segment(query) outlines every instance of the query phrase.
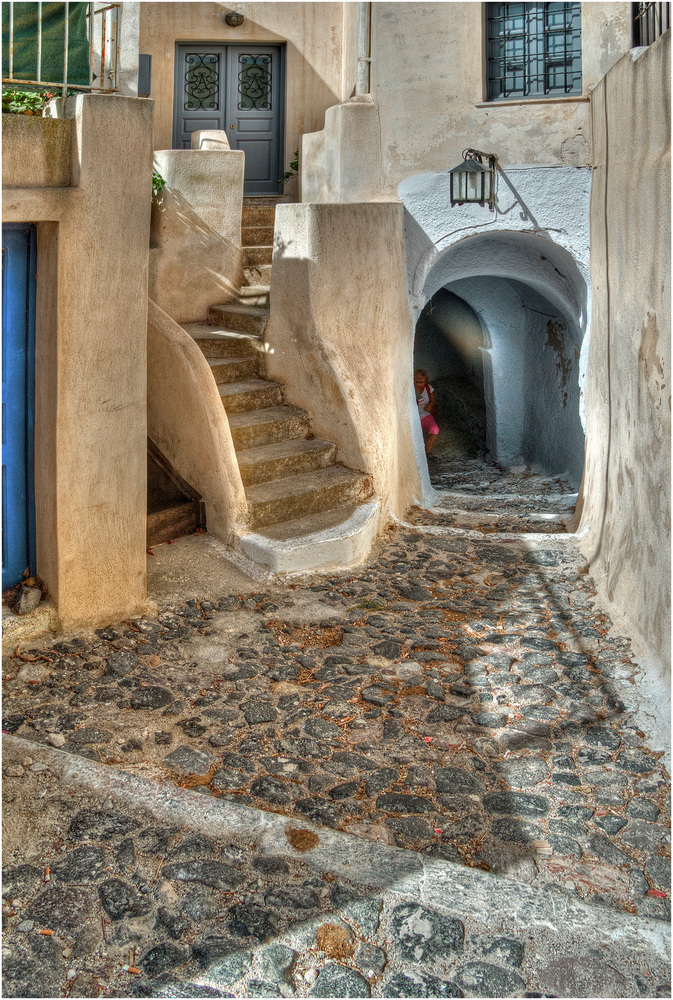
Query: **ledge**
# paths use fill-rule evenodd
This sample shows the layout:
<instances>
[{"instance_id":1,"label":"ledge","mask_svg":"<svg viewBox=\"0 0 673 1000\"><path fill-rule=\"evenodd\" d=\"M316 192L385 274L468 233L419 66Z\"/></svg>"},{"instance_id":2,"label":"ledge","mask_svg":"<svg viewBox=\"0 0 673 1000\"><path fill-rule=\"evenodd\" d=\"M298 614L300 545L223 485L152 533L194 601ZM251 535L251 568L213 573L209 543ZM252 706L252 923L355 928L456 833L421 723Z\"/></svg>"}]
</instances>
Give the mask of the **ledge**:
<instances>
[{"instance_id":1,"label":"ledge","mask_svg":"<svg viewBox=\"0 0 673 1000\"><path fill-rule=\"evenodd\" d=\"M511 106L537 104L555 104L578 103L589 103L590 99L588 95L567 95L558 97L541 97L510 99L477 102L473 105L478 108L500 107Z\"/></svg>"}]
</instances>

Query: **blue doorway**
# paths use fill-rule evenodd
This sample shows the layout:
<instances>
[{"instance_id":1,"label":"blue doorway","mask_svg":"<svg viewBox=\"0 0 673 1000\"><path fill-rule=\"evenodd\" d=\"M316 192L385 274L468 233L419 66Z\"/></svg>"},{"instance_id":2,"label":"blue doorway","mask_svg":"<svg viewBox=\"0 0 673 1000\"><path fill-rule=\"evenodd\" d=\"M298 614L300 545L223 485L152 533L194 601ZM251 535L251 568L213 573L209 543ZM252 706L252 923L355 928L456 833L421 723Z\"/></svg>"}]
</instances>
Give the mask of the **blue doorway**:
<instances>
[{"instance_id":1,"label":"blue doorway","mask_svg":"<svg viewBox=\"0 0 673 1000\"><path fill-rule=\"evenodd\" d=\"M2 519L2 590L18 583L27 568L33 575L36 570L35 543L34 459L36 254L36 226L28 224L3 224L2 231Z\"/></svg>"}]
</instances>

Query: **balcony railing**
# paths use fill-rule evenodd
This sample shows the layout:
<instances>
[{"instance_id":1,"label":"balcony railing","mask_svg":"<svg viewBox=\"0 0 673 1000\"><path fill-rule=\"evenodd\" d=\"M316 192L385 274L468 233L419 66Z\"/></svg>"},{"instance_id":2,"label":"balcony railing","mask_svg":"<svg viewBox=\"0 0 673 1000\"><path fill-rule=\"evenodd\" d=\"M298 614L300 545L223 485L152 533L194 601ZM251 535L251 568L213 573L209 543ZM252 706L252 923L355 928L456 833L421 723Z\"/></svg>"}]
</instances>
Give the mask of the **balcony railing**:
<instances>
[{"instance_id":1,"label":"balcony railing","mask_svg":"<svg viewBox=\"0 0 673 1000\"><path fill-rule=\"evenodd\" d=\"M632 4L633 12L633 46L649 46L666 31L670 28L670 2L638 2Z\"/></svg>"},{"instance_id":2,"label":"balcony railing","mask_svg":"<svg viewBox=\"0 0 673 1000\"><path fill-rule=\"evenodd\" d=\"M3 3L3 87L38 86L57 91L61 90L63 97L70 91L113 93L117 92L120 42L120 3L62 3L62 18L59 11L54 19L54 4L44 4L49 7L49 26L44 25L42 2L34 3L35 12L26 14L27 3ZM73 67L73 25L79 37L77 51L77 66ZM45 78L43 70L47 40L49 49L49 64ZM21 10L17 12L21 25L16 24L15 7ZM53 72L55 64L59 70L57 74ZM62 34L62 55L59 49Z\"/></svg>"}]
</instances>

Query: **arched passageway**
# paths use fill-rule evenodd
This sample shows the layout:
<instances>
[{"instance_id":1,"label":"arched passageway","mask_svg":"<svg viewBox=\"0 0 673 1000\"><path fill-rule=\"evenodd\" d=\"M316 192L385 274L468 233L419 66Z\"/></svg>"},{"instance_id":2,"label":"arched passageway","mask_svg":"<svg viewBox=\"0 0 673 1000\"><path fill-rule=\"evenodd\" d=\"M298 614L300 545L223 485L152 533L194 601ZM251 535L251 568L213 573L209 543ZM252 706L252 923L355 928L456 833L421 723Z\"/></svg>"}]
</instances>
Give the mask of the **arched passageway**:
<instances>
[{"instance_id":1,"label":"arched passageway","mask_svg":"<svg viewBox=\"0 0 673 1000\"><path fill-rule=\"evenodd\" d=\"M437 382L441 432L435 448L440 455L462 448L466 457L485 451L489 459L505 467L524 463L535 465L549 475L566 475L571 483L578 487L583 468L584 440L581 413L581 353L587 313L587 287L571 255L548 239L515 232L471 235L436 256L423 279L423 294L428 300L416 326L415 367L424 367Z\"/></svg>"}]
</instances>

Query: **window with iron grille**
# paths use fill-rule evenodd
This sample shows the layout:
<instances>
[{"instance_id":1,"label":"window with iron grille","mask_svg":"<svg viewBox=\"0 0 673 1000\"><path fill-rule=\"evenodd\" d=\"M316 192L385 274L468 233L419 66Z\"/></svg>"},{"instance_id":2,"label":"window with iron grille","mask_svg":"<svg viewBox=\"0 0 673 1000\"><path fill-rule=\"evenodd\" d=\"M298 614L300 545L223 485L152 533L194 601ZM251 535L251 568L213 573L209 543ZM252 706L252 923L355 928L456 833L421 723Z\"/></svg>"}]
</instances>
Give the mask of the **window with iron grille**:
<instances>
[{"instance_id":1,"label":"window with iron grille","mask_svg":"<svg viewBox=\"0 0 673 1000\"><path fill-rule=\"evenodd\" d=\"M488 100L517 99L582 93L581 60L581 2L529 2L525 3L487 3Z\"/></svg>"},{"instance_id":2,"label":"window with iron grille","mask_svg":"<svg viewBox=\"0 0 673 1000\"><path fill-rule=\"evenodd\" d=\"M670 3L658 2L637 2L632 4L633 14L633 46L647 46L651 44L666 31L670 28Z\"/></svg>"}]
</instances>

